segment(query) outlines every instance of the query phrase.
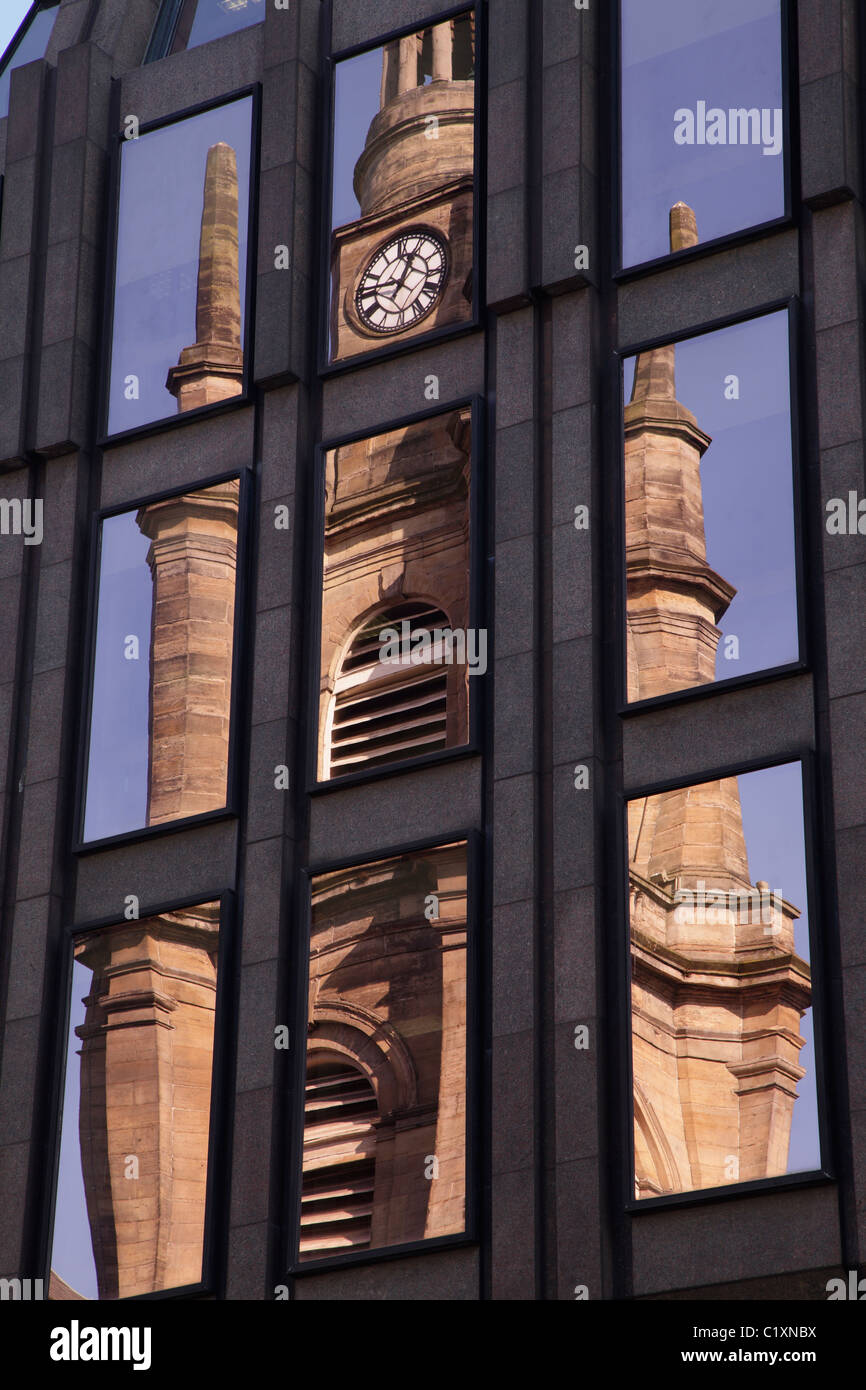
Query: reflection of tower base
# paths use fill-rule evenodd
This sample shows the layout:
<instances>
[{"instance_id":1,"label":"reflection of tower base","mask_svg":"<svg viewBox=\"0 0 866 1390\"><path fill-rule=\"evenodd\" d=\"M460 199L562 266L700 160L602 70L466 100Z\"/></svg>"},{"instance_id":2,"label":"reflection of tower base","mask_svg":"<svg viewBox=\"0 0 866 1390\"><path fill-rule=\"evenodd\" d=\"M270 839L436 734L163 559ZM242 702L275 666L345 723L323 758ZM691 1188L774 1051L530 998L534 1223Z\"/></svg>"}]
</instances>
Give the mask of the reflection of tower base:
<instances>
[{"instance_id":1,"label":"reflection of tower base","mask_svg":"<svg viewBox=\"0 0 866 1390\"><path fill-rule=\"evenodd\" d=\"M201 1279L207 1173L219 921L216 903L110 928L78 941L75 958L94 972L84 1024L76 1030L81 1040L80 1140L84 1180L100 1299L125 1297L198 1283Z\"/></svg>"},{"instance_id":2,"label":"reflection of tower base","mask_svg":"<svg viewBox=\"0 0 866 1390\"><path fill-rule=\"evenodd\" d=\"M466 845L459 843L322 875L314 881L310 946L310 1018L308 1044L313 1076L322 1076L328 1057L366 1077L376 1099L361 1117L336 1091L317 1108L309 1107L305 1133L302 1259L333 1254L350 1244L377 1249L462 1231L465 1222L466 1028ZM426 916L433 895L439 915ZM333 1174L330 1188L322 1188L322 1174ZM352 1206L353 1194L360 1194L364 1204Z\"/></svg>"},{"instance_id":3,"label":"reflection of tower base","mask_svg":"<svg viewBox=\"0 0 866 1390\"><path fill-rule=\"evenodd\" d=\"M635 1172L638 1198L778 1176L786 1172L790 1131L797 1084L805 1073L797 1058L803 1043L798 1026L810 999L809 966L792 953L766 948L763 957L742 961L725 954L698 957L686 949L661 951L651 936L632 930L632 1013L635 1090ZM653 892L653 885L632 880L632 895L641 899L636 911L645 921L661 908L663 894Z\"/></svg>"},{"instance_id":4,"label":"reflection of tower base","mask_svg":"<svg viewBox=\"0 0 866 1390\"><path fill-rule=\"evenodd\" d=\"M785 1172L797 1081L805 1074L797 1058L802 1047L799 1022L810 1001L809 967L795 953L794 923L799 911L762 882L751 884L737 778L730 777L672 790L629 802L633 1065L635 1089L635 1176L639 1198L777 1176Z\"/></svg>"},{"instance_id":5,"label":"reflection of tower base","mask_svg":"<svg viewBox=\"0 0 866 1390\"><path fill-rule=\"evenodd\" d=\"M222 808L226 798L231 701L239 484L235 479L195 492L173 496L140 508L137 517L140 530L152 540L147 559L153 575L153 616L151 640L151 736L147 825Z\"/></svg>"},{"instance_id":6,"label":"reflection of tower base","mask_svg":"<svg viewBox=\"0 0 866 1390\"><path fill-rule=\"evenodd\" d=\"M178 365L170 369L165 386L177 399L179 412L185 412L240 395L243 391L243 353L238 347L211 343L195 344L182 350Z\"/></svg>"}]
</instances>

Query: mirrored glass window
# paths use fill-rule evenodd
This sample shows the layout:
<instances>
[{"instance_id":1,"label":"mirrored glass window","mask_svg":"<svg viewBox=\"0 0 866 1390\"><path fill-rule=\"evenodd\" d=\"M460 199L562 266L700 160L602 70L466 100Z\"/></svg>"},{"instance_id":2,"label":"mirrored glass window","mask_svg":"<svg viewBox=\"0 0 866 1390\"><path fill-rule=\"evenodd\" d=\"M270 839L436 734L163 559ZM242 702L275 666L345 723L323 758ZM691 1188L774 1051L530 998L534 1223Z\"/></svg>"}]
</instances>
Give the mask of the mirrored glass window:
<instances>
[{"instance_id":1,"label":"mirrored glass window","mask_svg":"<svg viewBox=\"0 0 866 1390\"><path fill-rule=\"evenodd\" d=\"M622 87L621 96L622 263L629 267L669 253L666 231L667 210L681 200L695 210L704 242L784 216L785 194L782 72L781 0L621 0Z\"/></svg>"},{"instance_id":2,"label":"mirrored glass window","mask_svg":"<svg viewBox=\"0 0 866 1390\"><path fill-rule=\"evenodd\" d=\"M318 777L325 780L464 745L468 742L471 677L486 673L486 630L470 626L470 534L471 408L467 406L329 450L326 454L318 760Z\"/></svg>"},{"instance_id":3,"label":"mirrored glass window","mask_svg":"<svg viewBox=\"0 0 866 1390\"><path fill-rule=\"evenodd\" d=\"M107 433L117 433L243 394L244 386L244 340L252 98L247 97L122 142Z\"/></svg>"},{"instance_id":4,"label":"mirrored glass window","mask_svg":"<svg viewBox=\"0 0 866 1390\"><path fill-rule=\"evenodd\" d=\"M469 320L473 312L473 214L475 95L475 36L474 15L445 21L336 64L334 158L332 175L330 359L336 361Z\"/></svg>"},{"instance_id":5,"label":"mirrored glass window","mask_svg":"<svg viewBox=\"0 0 866 1390\"><path fill-rule=\"evenodd\" d=\"M634 799L628 804L635 1197L646 1198L821 1169L813 1023L801 763L795 762Z\"/></svg>"},{"instance_id":6,"label":"mirrored glass window","mask_svg":"<svg viewBox=\"0 0 866 1390\"><path fill-rule=\"evenodd\" d=\"M173 53L202 44L264 21L266 0L184 0L177 22L169 51Z\"/></svg>"},{"instance_id":7,"label":"mirrored glass window","mask_svg":"<svg viewBox=\"0 0 866 1390\"><path fill-rule=\"evenodd\" d=\"M208 902L75 937L49 1295L52 1300L119 1299L198 1284L202 1281L219 934L219 902Z\"/></svg>"},{"instance_id":8,"label":"mirrored glass window","mask_svg":"<svg viewBox=\"0 0 866 1390\"><path fill-rule=\"evenodd\" d=\"M317 875L312 881L312 903L300 1255L301 1261L404 1244L463 1232L465 1226L466 1152L467 847L465 841Z\"/></svg>"},{"instance_id":9,"label":"mirrored glass window","mask_svg":"<svg viewBox=\"0 0 866 1390\"><path fill-rule=\"evenodd\" d=\"M799 656L787 313L783 311L640 353L624 362L624 426L628 700L635 701L796 662Z\"/></svg>"},{"instance_id":10,"label":"mirrored glass window","mask_svg":"<svg viewBox=\"0 0 866 1390\"><path fill-rule=\"evenodd\" d=\"M58 8L59 0L55 4L41 8L34 13L30 21L14 48L7 54L0 70L0 119L8 114L9 104L11 71L45 56Z\"/></svg>"},{"instance_id":11,"label":"mirrored glass window","mask_svg":"<svg viewBox=\"0 0 866 1390\"><path fill-rule=\"evenodd\" d=\"M103 520L101 526L95 647L90 715L83 839L89 841L221 808L226 804L234 628L239 486L237 478L196 492L173 496Z\"/></svg>"}]
</instances>

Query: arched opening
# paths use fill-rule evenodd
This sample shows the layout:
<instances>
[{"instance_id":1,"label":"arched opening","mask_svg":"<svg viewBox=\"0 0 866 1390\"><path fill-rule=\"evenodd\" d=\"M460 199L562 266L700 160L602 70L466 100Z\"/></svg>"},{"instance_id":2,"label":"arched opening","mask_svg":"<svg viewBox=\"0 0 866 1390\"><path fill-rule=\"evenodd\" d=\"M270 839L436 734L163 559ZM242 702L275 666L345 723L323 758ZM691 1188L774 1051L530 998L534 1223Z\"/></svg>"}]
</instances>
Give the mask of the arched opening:
<instances>
[{"instance_id":1,"label":"arched opening","mask_svg":"<svg viewBox=\"0 0 866 1390\"><path fill-rule=\"evenodd\" d=\"M455 669L446 663L442 642L432 647L429 654L434 660L382 662L380 634L387 627L407 636L403 647L411 652L413 640L423 632L451 630L446 613L426 600L410 600L367 617L348 644L335 679L325 751L324 776L331 777L432 752L450 746L448 723L449 673Z\"/></svg>"}]
</instances>

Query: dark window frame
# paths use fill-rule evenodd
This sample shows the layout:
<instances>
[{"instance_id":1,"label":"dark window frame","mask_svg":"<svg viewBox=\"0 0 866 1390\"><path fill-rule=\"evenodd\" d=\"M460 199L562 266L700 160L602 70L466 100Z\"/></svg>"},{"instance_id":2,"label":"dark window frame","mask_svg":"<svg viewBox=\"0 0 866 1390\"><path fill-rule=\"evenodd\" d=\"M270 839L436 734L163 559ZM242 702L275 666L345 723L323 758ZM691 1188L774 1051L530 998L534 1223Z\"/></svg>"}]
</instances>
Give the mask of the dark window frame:
<instances>
[{"instance_id":1,"label":"dark window frame","mask_svg":"<svg viewBox=\"0 0 866 1390\"><path fill-rule=\"evenodd\" d=\"M91 521L87 588L88 600L83 649L83 681L78 718L77 763L75 781L75 812L72 853L81 856L122 845L136 843L219 820L239 818L241 801L241 740L244 736L250 679L244 669L251 636L245 618L251 584L253 504L254 479L251 468L240 467L181 486L176 486L139 498L116 503L95 512ZM224 806L209 811L92 840L84 840L84 828L95 672L102 520L129 512L158 501L194 492L235 478L239 479L237 568L236 572L230 718L226 798Z\"/></svg>"},{"instance_id":2,"label":"dark window frame","mask_svg":"<svg viewBox=\"0 0 866 1390\"><path fill-rule=\"evenodd\" d=\"M769 236L796 223L794 209L800 205L799 92L797 77L797 24L794 3L790 0L780 0L780 29L782 85L784 184L784 210L778 217L737 230L684 249L627 266L623 265L622 207L622 0L615 0L615 9L611 17L610 28L612 74L609 128L613 144L608 155L612 172L612 219L615 235L611 274L613 281L622 283L716 253L721 250Z\"/></svg>"},{"instance_id":3,"label":"dark window frame","mask_svg":"<svg viewBox=\"0 0 866 1390\"><path fill-rule=\"evenodd\" d=\"M244 377L242 392L236 396L192 410L174 413L121 431L109 432L109 409L111 386L118 233L123 149L128 143L121 128L115 134L110 154L108 206L110 210L104 286L101 363L98 397L98 422L96 447L107 450L113 445L184 426L189 422L248 407L254 402L254 350L257 278L256 271L258 236L258 195L260 168L261 84L257 82L141 124L138 131L141 136L246 98L252 98L250 118L250 168L247 213L247 261L241 272L246 277L243 335Z\"/></svg>"},{"instance_id":4,"label":"dark window frame","mask_svg":"<svg viewBox=\"0 0 866 1390\"><path fill-rule=\"evenodd\" d=\"M485 410L483 397L472 395L437 404L435 409L418 412L321 442L317 447L313 478L313 526L307 582L311 593L310 618L306 626L306 735L301 737L305 753L303 771L306 794L320 795L414 770L479 755L483 747L487 689L493 665L493 649L484 588L485 561L482 505L486 486L483 467ZM321 663L322 582L324 549L326 455L330 450L444 415L468 406L471 410L471 466L468 504L469 522L469 627L487 630L487 668L485 674L470 676L469 735L465 744L319 780L317 755L319 731Z\"/></svg>"},{"instance_id":5,"label":"dark window frame","mask_svg":"<svg viewBox=\"0 0 866 1390\"><path fill-rule=\"evenodd\" d=\"M484 1130L480 1108L485 1095L482 1061L483 1000L480 967L485 954L483 884L483 835L476 828L461 828L454 832L388 845L367 854L313 861L298 874L294 938L291 944L289 1005L291 1038L300 1040L287 1057L286 1103L281 1127L289 1173L284 1182L284 1239L279 1259L282 1283L327 1271L365 1265L429 1251L479 1246L482 1191L481 1159ZM301 1261L299 1257L306 1066L306 1027L308 1015L309 946L311 929L313 880L319 875L343 869L364 867L418 851L439 849L465 841L467 875L466 1034L465 1218L463 1231L429 1239Z\"/></svg>"},{"instance_id":6,"label":"dark window frame","mask_svg":"<svg viewBox=\"0 0 866 1390\"><path fill-rule=\"evenodd\" d=\"M703 322L699 325L616 349L611 366L610 417L618 422L618 467L615 483L615 531L617 539L616 562L616 601L619 620L616 635L615 684L617 713L626 718L736 690L809 672L812 668L805 582L804 516L807 509L801 442L800 339L800 300L793 295L752 309ZM799 655L795 661L628 702L628 644L625 515L624 360L653 348L675 345L731 327L741 325L783 311L788 315L788 364L795 585Z\"/></svg>"},{"instance_id":7,"label":"dark window frame","mask_svg":"<svg viewBox=\"0 0 866 1390\"><path fill-rule=\"evenodd\" d=\"M776 1191L825 1185L839 1181L837 1154L838 1126L835 1110L836 1074L845 1063L835 1056L830 1031L830 993L832 925L822 903L819 891L816 756L811 748L798 745L788 752L704 769L696 773L629 787L620 792L616 826L616 847L621 867L617 889L617 919L621 925L615 934L614 953L618 958L617 976L623 984L616 1013L623 1064L618 1076L620 1096L615 1123L622 1145L618 1181L620 1210L632 1216L670 1208L684 1208ZM628 802L668 791L798 762L801 766L807 894L809 917L809 960L812 984L811 1008L814 1043L820 1168L719 1186L638 1199L634 1198L634 1125L631 978L631 925L629 907Z\"/></svg>"},{"instance_id":8,"label":"dark window frame","mask_svg":"<svg viewBox=\"0 0 866 1390\"><path fill-rule=\"evenodd\" d=\"M196 1283L108 1301L113 1305L146 1302L169 1302L202 1297L224 1298L225 1270L229 1229L229 1185L233 1115L233 1093L240 978L238 963L238 903L235 891L224 887L207 892L159 902L140 909L137 920L218 901L220 914L208 1148L208 1167L202 1255L202 1279ZM59 1007L52 1024L52 1045L44 1103L49 1125L41 1227L38 1239L37 1268L43 1271L44 1287L49 1288L61 1145L75 940L108 928L129 926L129 919L115 914L107 917L63 924L61 948L64 954L58 974Z\"/></svg>"},{"instance_id":9,"label":"dark window frame","mask_svg":"<svg viewBox=\"0 0 866 1390\"><path fill-rule=\"evenodd\" d=\"M321 101L321 166L320 249L317 268L319 285L317 323L318 377L328 378L371 363L384 361L480 330L486 301L486 166L483 155L486 148L487 69L486 0L477 0L473 3L457 5L358 44L328 53L325 43L320 71ZM335 126L336 67L340 62L380 48L393 41L419 32L427 26L475 13L476 48L473 183L473 294L470 318L462 322L438 327L399 343L387 342L337 361L330 360L330 316L332 304L331 261Z\"/></svg>"}]
</instances>

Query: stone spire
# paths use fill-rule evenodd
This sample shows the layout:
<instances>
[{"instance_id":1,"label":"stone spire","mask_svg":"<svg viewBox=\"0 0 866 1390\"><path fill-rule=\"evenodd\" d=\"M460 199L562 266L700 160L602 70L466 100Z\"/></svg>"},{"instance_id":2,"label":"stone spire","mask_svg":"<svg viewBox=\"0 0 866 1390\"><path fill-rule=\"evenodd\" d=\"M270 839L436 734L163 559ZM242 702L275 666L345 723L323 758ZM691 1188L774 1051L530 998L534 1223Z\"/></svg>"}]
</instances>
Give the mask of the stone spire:
<instances>
[{"instance_id":1,"label":"stone spire","mask_svg":"<svg viewBox=\"0 0 866 1390\"><path fill-rule=\"evenodd\" d=\"M625 409L626 543L630 653L628 676L629 699L644 699L714 680L719 631L716 625L737 591L707 564L700 468L700 460L711 442L691 412L676 399L674 344L667 344L638 355L631 398ZM672 251L697 242L694 213L681 202L671 210L670 233Z\"/></svg>"},{"instance_id":2,"label":"stone spire","mask_svg":"<svg viewBox=\"0 0 866 1390\"><path fill-rule=\"evenodd\" d=\"M810 999L808 966L795 955L793 925L799 910L750 878L737 779L729 776L629 802L629 839L636 1178L639 1196L710 1186L784 1173L797 1080L801 1077L799 1020ZM632 701L714 681L719 630L716 625L737 591L707 563L700 462L712 440L676 396L675 347L670 343L638 355L632 393L624 414L625 449L628 693ZM669 213L672 252L697 244L693 210L678 202Z\"/></svg>"},{"instance_id":3,"label":"stone spire","mask_svg":"<svg viewBox=\"0 0 866 1390\"><path fill-rule=\"evenodd\" d=\"M235 150L222 141L209 148L206 167L201 227L196 306L196 343L181 350L178 365L170 369L165 386L177 398L179 411L186 411L238 395L243 391L243 361L239 279L238 186Z\"/></svg>"}]
</instances>

